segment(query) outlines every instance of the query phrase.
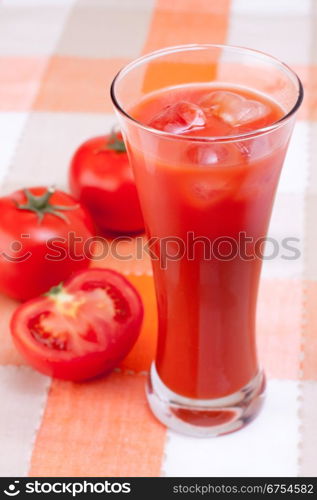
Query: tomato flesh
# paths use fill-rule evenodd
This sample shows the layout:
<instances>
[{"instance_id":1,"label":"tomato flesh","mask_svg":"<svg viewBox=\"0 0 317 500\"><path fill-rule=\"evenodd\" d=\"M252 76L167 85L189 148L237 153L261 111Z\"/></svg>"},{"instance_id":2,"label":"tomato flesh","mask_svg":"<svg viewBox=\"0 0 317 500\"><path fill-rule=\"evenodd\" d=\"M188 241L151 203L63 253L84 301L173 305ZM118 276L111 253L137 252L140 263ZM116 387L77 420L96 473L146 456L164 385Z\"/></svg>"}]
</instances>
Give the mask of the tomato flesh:
<instances>
[{"instance_id":1,"label":"tomato flesh","mask_svg":"<svg viewBox=\"0 0 317 500\"><path fill-rule=\"evenodd\" d=\"M95 281L93 282L87 282L83 284L82 290L89 291L93 290L97 288L101 289L106 291L107 295L113 300L114 310L115 311L114 318L117 321L122 322L126 320L130 313L130 308L128 303L121 292L112 285L108 284L104 288L104 283Z\"/></svg>"},{"instance_id":2,"label":"tomato flesh","mask_svg":"<svg viewBox=\"0 0 317 500\"><path fill-rule=\"evenodd\" d=\"M36 341L42 344L46 347L52 349L60 350L62 351L67 350L67 338L68 336L66 332L64 334L60 333L58 336L54 336L51 331L46 329L43 323L44 318L47 318L51 313L48 311L44 311L34 317L32 317L28 323L28 326L30 333Z\"/></svg>"},{"instance_id":3,"label":"tomato flesh","mask_svg":"<svg viewBox=\"0 0 317 500\"><path fill-rule=\"evenodd\" d=\"M136 290L123 276L114 271L102 269L91 269L76 274L58 290L54 289L51 293L34 299L19 306L13 316L11 326L13 338L18 348L34 368L46 374L59 378L70 380L84 380L108 372L116 366L130 350L138 337L143 317L143 308L141 300Z\"/></svg>"}]
</instances>

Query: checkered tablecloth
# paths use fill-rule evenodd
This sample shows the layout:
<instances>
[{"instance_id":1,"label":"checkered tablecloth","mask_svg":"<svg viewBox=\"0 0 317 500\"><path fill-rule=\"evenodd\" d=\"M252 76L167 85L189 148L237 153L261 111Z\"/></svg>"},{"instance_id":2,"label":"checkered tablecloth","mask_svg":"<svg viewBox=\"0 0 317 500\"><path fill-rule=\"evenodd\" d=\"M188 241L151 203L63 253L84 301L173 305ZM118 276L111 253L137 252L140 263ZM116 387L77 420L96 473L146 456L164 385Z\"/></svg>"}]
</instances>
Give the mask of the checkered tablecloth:
<instances>
[{"instance_id":1,"label":"checkered tablecloth","mask_svg":"<svg viewBox=\"0 0 317 500\"><path fill-rule=\"evenodd\" d=\"M145 377L155 350L156 317L153 285L149 261L120 263L107 258L101 265L119 268L137 287L143 296L146 312L142 334L136 346L119 369L107 377L83 384L77 384L48 379L28 367L12 345L8 328L9 318L17 303L5 297L0 297L0 475L63 476L317 476L317 259L316 255L317 165L317 77L317 1L310 0L1 0L0 5L0 165L2 194L24 186L56 184L67 189L67 172L70 156L84 139L107 132L114 121L108 86L118 69L140 54L165 46L186 43L225 43L251 47L271 53L291 65L304 81L306 97L299 114L280 184L269 233L279 240L288 236L298 237L301 257L294 261L280 258L265 262L258 309L258 342L261 360L268 376L267 400L263 412L251 425L237 433L214 439L188 438L168 431L154 419L147 407L144 395Z\"/></svg>"}]
</instances>

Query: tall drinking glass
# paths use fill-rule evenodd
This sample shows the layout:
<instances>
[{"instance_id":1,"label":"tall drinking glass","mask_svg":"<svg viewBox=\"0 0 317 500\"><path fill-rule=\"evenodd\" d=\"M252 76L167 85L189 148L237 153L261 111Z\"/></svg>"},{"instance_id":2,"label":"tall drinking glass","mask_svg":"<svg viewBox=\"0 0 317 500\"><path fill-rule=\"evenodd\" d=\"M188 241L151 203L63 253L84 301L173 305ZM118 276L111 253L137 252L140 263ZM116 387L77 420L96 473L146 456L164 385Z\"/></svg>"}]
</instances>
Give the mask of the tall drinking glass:
<instances>
[{"instance_id":1,"label":"tall drinking glass","mask_svg":"<svg viewBox=\"0 0 317 500\"><path fill-rule=\"evenodd\" d=\"M258 361L255 334L256 304L262 260L261 249L267 233L274 197L295 118L303 96L302 85L294 72L284 64L266 54L248 49L216 45L193 45L168 48L149 54L127 65L114 79L111 90L112 99L119 118L136 181L151 248L159 321L156 358L152 364L147 387L147 397L152 410L158 419L174 430L194 436L214 436L237 430L254 418L262 404L265 378ZM205 127L208 114L211 126ZM271 112L271 122L264 114Z\"/></svg>"}]
</instances>

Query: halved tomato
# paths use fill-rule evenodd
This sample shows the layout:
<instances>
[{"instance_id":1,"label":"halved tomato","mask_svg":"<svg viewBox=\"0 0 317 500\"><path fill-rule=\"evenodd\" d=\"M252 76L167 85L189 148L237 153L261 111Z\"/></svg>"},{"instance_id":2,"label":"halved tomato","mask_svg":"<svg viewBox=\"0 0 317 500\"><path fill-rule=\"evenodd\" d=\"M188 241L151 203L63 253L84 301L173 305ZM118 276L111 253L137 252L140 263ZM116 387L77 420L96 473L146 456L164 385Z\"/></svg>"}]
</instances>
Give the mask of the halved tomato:
<instances>
[{"instance_id":1,"label":"halved tomato","mask_svg":"<svg viewBox=\"0 0 317 500\"><path fill-rule=\"evenodd\" d=\"M139 294L126 278L114 271L105 269L89 269L76 274L63 284L53 288L46 294L22 304L16 309L11 321L11 331L16 346L34 368L43 373L57 378L76 381L85 380L110 371L128 354L138 337L143 319L143 306Z\"/></svg>"}]
</instances>

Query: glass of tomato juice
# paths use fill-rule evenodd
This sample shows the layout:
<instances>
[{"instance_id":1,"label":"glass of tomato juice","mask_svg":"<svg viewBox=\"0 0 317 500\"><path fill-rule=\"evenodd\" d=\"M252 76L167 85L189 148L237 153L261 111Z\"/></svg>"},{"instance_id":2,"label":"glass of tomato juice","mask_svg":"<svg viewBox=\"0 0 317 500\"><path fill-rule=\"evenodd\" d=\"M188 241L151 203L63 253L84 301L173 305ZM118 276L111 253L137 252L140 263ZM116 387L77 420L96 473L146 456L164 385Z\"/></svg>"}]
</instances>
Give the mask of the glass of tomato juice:
<instances>
[{"instance_id":1,"label":"glass of tomato juice","mask_svg":"<svg viewBox=\"0 0 317 500\"><path fill-rule=\"evenodd\" d=\"M112 84L111 95L120 123L135 176L150 245L158 309L158 336L156 357L152 365L147 386L147 397L152 411L160 421L176 431L194 436L214 436L234 431L244 426L256 416L263 402L265 377L258 361L255 333L257 295L262 262L262 252L278 181L294 123L294 119L303 97L302 85L296 74L287 66L269 55L245 48L215 45L188 45L163 49L144 56L129 64L117 74Z\"/></svg>"}]
</instances>

